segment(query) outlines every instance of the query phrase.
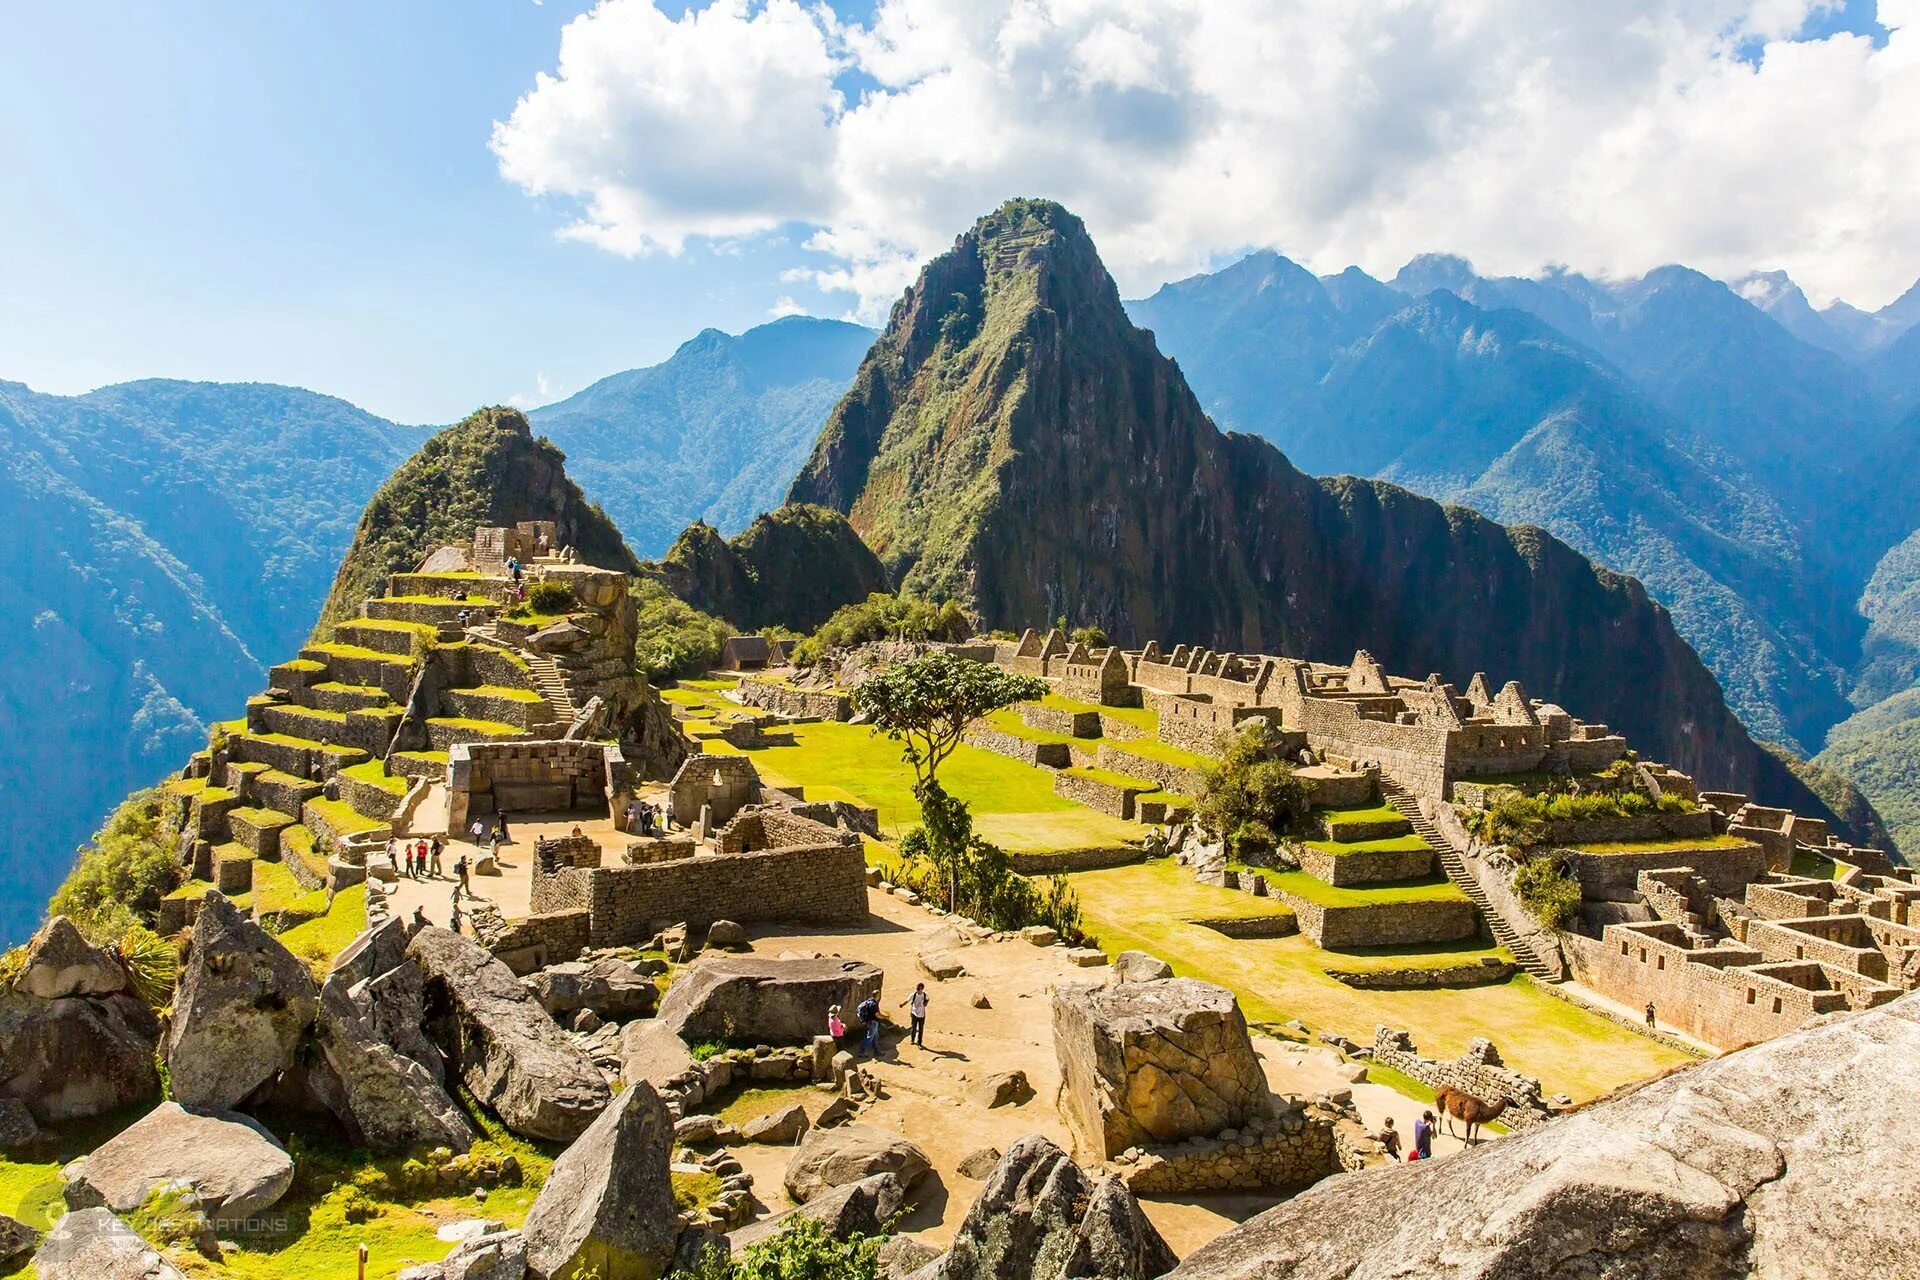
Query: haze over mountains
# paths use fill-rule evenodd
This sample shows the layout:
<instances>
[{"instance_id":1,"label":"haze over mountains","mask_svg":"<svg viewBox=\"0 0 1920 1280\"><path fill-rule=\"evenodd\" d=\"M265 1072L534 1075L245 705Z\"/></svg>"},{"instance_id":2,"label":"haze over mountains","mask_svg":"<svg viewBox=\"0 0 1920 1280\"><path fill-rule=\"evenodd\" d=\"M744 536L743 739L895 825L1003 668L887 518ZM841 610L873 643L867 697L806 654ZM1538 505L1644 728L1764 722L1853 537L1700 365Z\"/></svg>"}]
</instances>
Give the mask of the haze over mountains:
<instances>
[{"instance_id":1,"label":"haze over mountains","mask_svg":"<svg viewBox=\"0 0 1920 1280\"><path fill-rule=\"evenodd\" d=\"M977 456L935 451L936 483L913 501L1026 505L1052 535L1137 497L1194 468L1212 468L1208 504L1185 513L1221 545L1258 538L1283 567L1352 538L1373 557L1418 540L1509 561L1500 608L1621 609L1643 640L1659 629L1627 589L1597 577L1593 598L1533 593L1559 550L1373 484L1316 484L1292 470L1372 476L1509 523L1535 522L1599 562L1643 578L1756 735L1814 753L1859 781L1907 838L1920 840L1920 517L1905 483L1920 426L1920 292L1869 316L1838 305L1816 312L1784 277L1753 277L1732 288L1680 267L1617 285L1561 273L1538 281L1482 278L1457 258L1419 258L1387 283L1353 270L1322 278L1264 252L1125 306L1191 383L1198 404L1115 314L1070 326L1054 367L977 354L933 368L1065 371L1096 355L1122 370L1135 399L1076 409L1099 479L980 431ZM312 626L361 506L426 434L297 388L146 381L63 398L0 382L0 505L20 532L0 585L20 656L0 674L0 774L25 801L0 812L8 890L0 896L0 936L22 934L93 822L43 814L99 815L125 791L153 780L260 686L266 663L293 651ZM731 535L777 505L832 415L839 435L886 431L887 397L912 391L931 410L939 399L908 366L977 327L995 337L982 278L965 277L938 306L923 296L908 307L935 329L882 342L855 383L875 334L854 324L795 317L732 336L704 330L658 366L616 374L528 416L567 453L569 472L641 557L659 557L695 519ZM1446 638L1397 631L1391 599L1367 605L1379 624L1246 613L1240 599L1272 594L1275 582L1250 563L1177 608L1086 558L1049 588L1014 583L1012 560L1047 548L909 532L924 510L905 506L865 529L884 559L918 583L941 585L981 548L995 613L1115 610L1111 620L1169 639L1188 628L1249 628L1302 646L1365 643L1419 669L1479 662L1579 704L1640 680L1714 721L1707 690L1661 684L1686 663L1659 643L1664 676L1512 644L1478 651L1464 623ZM857 509L863 485L819 457L795 492ZM1264 526L1248 485L1313 515L1314 534ZM1125 468L1145 438L1108 430L1152 422L1170 430L1161 471ZM1188 574L1200 549L1141 543L1147 577ZM1432 600L1475 589L1435 563L1398 585ZM1700 741L1765 771L1737 727L1714 722ZM695 572L717 592L727 565L709 541ZM1198 411L1280 447L1212 435ZM77 794L85 758L111 783L101 794ZM993 401L1011 424L1040 412L1026 399ZM1645 729L1592 701L1575 709ZM1590 691L1569 680L1581 669L1607 673ZM57 749L21 729L53 723Z\"/></svg>"}]
</instances>

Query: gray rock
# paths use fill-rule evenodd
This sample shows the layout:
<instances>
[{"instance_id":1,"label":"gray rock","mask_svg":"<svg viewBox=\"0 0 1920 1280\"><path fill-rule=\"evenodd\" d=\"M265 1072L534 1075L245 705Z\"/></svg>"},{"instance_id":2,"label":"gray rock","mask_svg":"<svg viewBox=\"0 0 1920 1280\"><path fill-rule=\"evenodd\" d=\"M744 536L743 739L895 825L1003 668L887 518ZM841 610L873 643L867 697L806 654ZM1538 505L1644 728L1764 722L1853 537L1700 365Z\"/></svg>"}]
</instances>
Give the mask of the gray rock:
<instances>
[{"instance_id":1,"label":"gray rock","mask_svg":"<svg viewBox=\"0 0 1920 1280\"><path fill-rule=\"evenodd\" d=\"M712 923L708 929L705 942L706 947L731 950L746 948L751 944L745 929L738 923L728 920L719 920Z\"/></svg>"},{"instance_id":2,"label":"gray rock","mask_svg":"<svg viewBox=\"0 0 1920 1280\"><path fill-rule=\"evenodd\" d=\"M522 1231L502 1230L474 1236L457 1244L442 1261L407 1268L399 1273L397 1280L523 1280L527 1273L527 1247Z\"/></svg>"},{"instance_id":3,"label":"gray rock","mask_svg":"<svg viewBox=\"0 0 1920 1280\"><path fill-rule=\"evenodd\" d=\"M791 1145L801 1139L809 1130L810 1124L805 1108L796 1103L757 1117L740 1127L744 1141L772 1145Z\"/></svg>"},{"instance_id":4,"label":"gray rock","mask_svg":"<svg viewBox=\"0 0 1920 1280\"><path fill-rule=\"evenodd\" d=\"M335 971L323 986L315 1041L333 1079L326 1099L355 1142L378 1152L396 1152L442 1146L465 1153L478 1136L435 1072L397 1049L379 1036L377 1015L369 1016L369 1004L379 997L366 994L376 979L348 986L349 972ZM427 1046L436 1067L441 1055ZM415 969L413 987L421 986Z\"/></svg>"},{"instance_id":5,"label":"gray rock","mask_svg":"<svg viewBox=\"0 0 1920 1280\"><path fill-rule=\"evenodd\" d=\"M1167 962L1142 951L1130 950L1121 953L1113 963L1110 981L1119 983L1156 981L1173 977L1173 969Z\"/></svg>"},{"instance_id":6,"label":"gray rock","mask_svg":"<svg viewBox=\"0 0 1920 1280\"><path fill-rule=\"evenodd\" d=\"M4 1214L0 1214L0 1266L34 1249L41 1238L41 1233L21 1222Z\"/></svg>"},{"instance_id":7,"label":"gray rock","mask_svg":"<svg viewBox=\"0 0 1920 1280\"><path fill-rule=\"evenodd\" d=\"M1006 1280L1026 1276L1037 1280L1151 1280L1171 1270L1178 1261L1117 1176L1107 1175L1092 1183L1055 1144L1038 1134L1017 1140L992 1171L947 1252L913 1273L913 1280Z\"/></svg>"},{"instance_id":8,"label":"gray rock","mask_svg":"<svg viewBox=\"0 0 1920 1280\"><path fill-rule=\"evenodd\" d=\"M714 1142L722 1126L718 1117L710 1114L692 1114L679 1119L674 1125L674 1137L677 1142L696 1145Z\"/></svg>"},{"instance_id":9,"label":"gray rock","mask_svg":"<svg viewBox=\"0 0 1920 1280\"><path fill-rule=\"evenodd\" d=\"M991 1145L978 1149L963 1158L957 1166L957 1172L963 1176L978 1181L983 1181L990 1176L1002 1157L1001 1151Z\"/></svg>"},{"instance_id":10,"label":"gray rock","mask_svg":"<svg viewBox=\"0 0 1920 1280\"><path fill-rule=\"evenodd\" d=\"M1824 1019L1805 1029L1675 1073L1578 1112L1439 1160L1400 1164L1322 1183L1222 1235L1190 1256L1174 1274L1181 1280L1307 1280L1365 1275L1707 1278L1872 1277L1917 1275L1913 1224L1920 1215L1920 1130L1911 1121L1920 1108L1920 994L1910 994L1876 1010Z\"/></svg>"},{"instance_id":11,"label":"gray rock","mask_svg":"<svg viewBox=\"0 0 1920 1280\"><path fill-rule=\"evenodd\" d=\"M656 1280L673 1262L680 1233L668 1166L673 1129L666 1109L650 1085L631 1084L557 1160L524 1225L528 1272L539 1280L554 1280L596 1267L602 1280Z\"/></svg>"},{"instance_id":12,"label":"gray rock","mask_svg":"<svg viewBox=\"0 0 1920 1280\"><path fill-rule=\"evenodd\" d=\"M69 1167L66 1197L75 1207L104 1207L123 1214L138 1208L154 1190L169 1184L186 1184L210 1219L246 1219L275 1204L290 1186L295 1172L292 1158L272 1135L250 1118L233 1113L196 1113L168 1100Z\"/></svg>"},{"instance_id":13,"label":"gray rock","mask_svg":"<svg viewBox=\"0 0 1920 1280\"><path fill-rule=\"evenodd\" d=\"M1022 929L1019 934L1024 940L1035 946L1048 947L1055 944L1060 940L1056 929L1043 925L1031 925Z\"/></svg>"},{"instance_id":14,"label":"gray rock","mask_svg":"<svg viewBox=\"0 0 1920 1280\"><path fill-rule=\"evenodd\" d=\"M785 1189L796 1203L806 1204L831 1190L883 1173L892 1173L909 1192L932 1165L923 1151L904 1137L868 1125L848 1124L829 1129L815 1129L809 1132L789 1163L784 1176Z\"/></svg>"},{"instance_id":15,"label":"gray rock","mask_svg":"<svg viewBox=\"0 0 1920 1280\"><path fill-rule=\"evenodd\" d=\"M909 1235L898 1235L889 1239L876 1254L876 1274L883 1280L900 1280L939 1257L941 1251Z\"/></svg>"},{"instance_id":16,"label":"gray rock","mask_svg":"<svg viewBox=\"0 0 1920 1280\"><path fill-rule=\"evenodd\" d=\"M180 970L166 1050L171 1096L185 1106L218 1110L231 1110L293 1063L302 1039L317 1013L318 991L302 962L216 891L208 891L201 908Z\"/></svg>"},{"instance_id":17,"label":"gray rock","mask_svg":"<svg viewBox=\"0 0 1920 1280\"><path fill-rule=\"evenodd\" d=\"M852 1235L876 1235L900 1210L906 1201L906 1193L898 1178L890 1173L881 1173L834 1189L796 1208L774 1215L732 1232L730 1238L734 1250L739 1251L779 1234L793 1218L808 1218L820 1221L834 1239L844 1239Z\"/></svg>"},{"instance_id":18,"label":"gray rock","mask_svg":"<svg viewBox=\"0 0 1920 1280\"><path fill-rule=\"evenodd\" d=\"M181 1273L111 1211L102 1207L70 1211L55 1224L34 1255L33 1265L39 1280L185 1280Z\"/></svg>"},{"instance_id":19,"label":"gray rock","mask_svg":"<svg viewBox=\"0 0 1920 1280\"><path fill-rule=\"evenodd\" d=\"M24 994L48 1000L71 996L103 996L120 992L127 987L126 973L114 957L88 943L65 915L53 916L31 939L23 967L13 986Z\"/></svg>"},{"instance_id":20,"label":"gray rock","mask_svg":"<svg viewBox=\"0 0 1920 1280\"><path fill-rule=\"evenodd\" d=\"M657 1021L691 1044L728 1039L766 1044L808 1044L825 1025L828 1007L838 1004L851 1025L855 1007L869 995L879 995L883 974L877 967L854 959L781 960L757 956L707 955L681 974L662 1002Z\"/></svg>"},{"instance_id":21,"label":"gray rock","mask_svg":"<svg viewBox=\"0 0 1920 1280\"><path fill-rule=\"evenodd\" d=\"M588 1035L598 1030L604 1025L602 1019L590 1008L582 1008L573 1013L570 1025L570 1029L577 1034Z\"/></svg>"},{"instance_id":22,"label":"gray rock","mask_svg":"<svg viewBox=\"0 0 1920 1280\"><path fill-rule=\"evenodd\" d=\"M993 1074L972 1086L968 1092L969 1100L990 1109L1010 1105L1018 1106L1032 1099L1034 1091L1023 1071L1013 1070Z\"/></svg>"},{"instance_id":23,"label":"gray rock","mask_svg":"<svg viewBox=\"0 0 1920 1280\"><path fill-rule=\"evenodd\" d=\"M544 1010L560 1022L569 1022L579 1010L590 1010L602 1020L621 1022L651 1015L659 999L658 988L651 979L637 974L631 966L613 957L591 962L568 962L549 966L523 979Z\"/></svg>"},{"instance_id":24,"label":"gray rock","mask_svg":"<svg viewBox=\"0 0 1920 1280\"><path fill-rule=\"evenodd\" d=\"M607 1106L610 1091L599 1072L505 965L467 938L433 925L417 931L407 949L425 977L428 1008L439 1012L429 1026L434 1039L468 1089L516 1133L562 1142L578 1138Z\"/></svg>"},{"instance_id":25,"label":"gray rock","mask_svg":"<svg viewBox=\"0 0 1920 1280\"><path fill-rule=\"evenodd\" d=\"M960 956L952 952L935 952L928 954L922 954L917 957L917 964L920 970L936 980L950 980L966 976L967 971Z\"/></svg>"},{"instance_id":26,"label":"gray rock","mask_svg":"<svg viewBox=\"0 0 1920 1280\"><path fill-rule=\"evenodd\" d=\"M402 1055L423 1065L438 1081L445 1082L444 1057L424 1031L425 1015L424 979L419 968L407 955L408 935L399 918L392 917L362 933L335 959L328 980L341 979L364 1017L371 1022L375 1035Z\"/></svg>"},{"instance_id":27,"label":"gray rock","mask_svg":"<svg viewBox=\"0 0 1920 1280\"><path fill-rule=\"evenodd\" d=\"M1112 1158L1130 1147L1214 1134L1270 1112L1269 1090L1236 1000L1228 989L1190 978L1107 986L1063 985L1055 989L1052 1005L1055 1050L1062 1067L1063 1109L1089 1152L1098 1159Z\"/></svg>"},{"instance_id":28,"label":"gray rock","mask_svg":"<svg viewBox=\"0 0 1920 1280\"><path fill-rule=\"evenodd\" d=\"M0 1155L26 1159L39 1155L53 1143L53 1136L40 1128L25 1102L15 1097L0 1095Z\"/></svg>"},{"instance_id":29,"label":"gray rock","mask_svg":"<svg viewBox=\"0 0 1920 1280\"><path fill-rule=\"evenodd\" d=\"M157 1097L161 1089L155 1054L161 1031L157 1018L143 1002L125 993L99 998L69 998L42 1000L14 992L0 993L0 1092L23 1102L37 1124L47 1126L114 1112Z\"/></svg>"},{"instance_id":30,"label":"gray rock","mask_svg":"<svg viewBox=\"0 0 1920 1280\"><path fill-rule=\"evenodd\" d=\"M696 1064L686 1043L670 1029L655 1019L630 1022L621 1028L619 1043L621 1078L628 1082L646 1082L658 1090L671 1080L695 1068Z\"/></svg>"}]
</instances>

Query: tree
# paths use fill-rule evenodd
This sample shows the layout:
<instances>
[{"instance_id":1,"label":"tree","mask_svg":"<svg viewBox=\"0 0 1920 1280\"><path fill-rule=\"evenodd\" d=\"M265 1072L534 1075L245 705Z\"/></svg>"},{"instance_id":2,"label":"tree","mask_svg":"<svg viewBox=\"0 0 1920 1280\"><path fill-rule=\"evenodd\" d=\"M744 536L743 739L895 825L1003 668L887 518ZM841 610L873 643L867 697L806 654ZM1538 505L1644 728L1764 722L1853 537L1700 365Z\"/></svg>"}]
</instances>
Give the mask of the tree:
<instances>
[{"instance_id":1,"label":"tree","mask_svg":"<svg viewBox=\"0 0 1920 1280\"><path fill-rule=\"evenodd\" d=\"M1204 789L1195 809L1199 825L1224 842L1230 855L1243 859L1248 852L1274 848L1284 827L1307 811L1307 789L1280 755L1283 740L1263 717L1249 720L1234 737L1219 765L1207 770Z\"/></svg>"},{"instance_id":2,"label":"tree","mask_svg":"<svg viewBox=\"0 0 1920 1280\"><path fill-rule=\"evenodd\" d=\"M953 903L960 898L960 868L971 842L971 822L964 803L946 794L938 782L938 769L960 744L969 728L988 714L1019 702L1037 700L1049 691L1042 680L937 651L899 664L861 683L852 693L853 708L879 732L903 744L903 756L915 772L915 797L920 803L930 857L948 873Z\"/></svg>"}]
</instances>

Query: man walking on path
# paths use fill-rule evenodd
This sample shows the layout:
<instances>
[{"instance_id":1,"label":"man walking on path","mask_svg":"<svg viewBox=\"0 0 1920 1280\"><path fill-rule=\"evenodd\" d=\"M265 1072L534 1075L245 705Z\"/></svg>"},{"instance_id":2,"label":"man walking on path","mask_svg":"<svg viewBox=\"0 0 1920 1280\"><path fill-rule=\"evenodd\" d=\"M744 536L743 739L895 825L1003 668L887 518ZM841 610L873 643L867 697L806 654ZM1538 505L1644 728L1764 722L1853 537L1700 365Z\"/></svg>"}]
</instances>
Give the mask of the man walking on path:
<instances>
[{"instance_id":1,"label":"man walking on path","mask_svg":"<svg viewBox=\"0 0 1920 1280\"><path fill-rule=\"evenodd\" d=\"M430 845L431 874L437 879L443 874L442 867L442 854L445 842L438 836L434 836Z\"/></svg>"},{"instance_id":2,"label":"man walking on path","mask_svg":"<svg viewBox=\"0 0 1920 1280\"><path fill-rule=\"evenodd\" d=\"M470 892L468 876L469 872L469 865L467 857L463 854L455 863L455 870L459 883L456 892L456 900L459 893L464 891Z\"/></svg>"},{"instance_id":3,"label":"man walking on path","mask_svg":"<svg viewBox=\"0 0 1920 1280\"><path fill-rule=\"evenodd\" d=\"M915 989L908 999L902 1001L901 1005L909 1008L910 1016L910 1043L924 1048L924 1026L928 1003L928 997L924 982L916 984Z\"/></svg>"},{"instance_id":4,"label":"man walking on path","mask_svg":"<svg viewBox=\"0 0 1920 1280\"><path fill-rule=\"evenodd\" d=\"M881 1025L880 1020L880 1010L877 999L870 996L857 1007L856 1014L864 1024L863 1038L860 1052L864 1056L878 1057Z\"/></svg>"}]
</instances>

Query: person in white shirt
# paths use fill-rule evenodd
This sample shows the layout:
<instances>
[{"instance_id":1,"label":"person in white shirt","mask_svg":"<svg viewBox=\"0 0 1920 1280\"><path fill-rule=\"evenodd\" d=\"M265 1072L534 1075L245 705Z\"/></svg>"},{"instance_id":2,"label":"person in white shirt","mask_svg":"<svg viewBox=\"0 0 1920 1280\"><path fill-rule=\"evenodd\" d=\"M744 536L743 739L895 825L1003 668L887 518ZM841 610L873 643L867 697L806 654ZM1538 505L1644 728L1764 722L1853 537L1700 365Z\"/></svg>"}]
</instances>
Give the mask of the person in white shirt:
<instances>
[{"instance_id":1,"label":"person in white shirt","mask_svg":"<svg viewBox=\"0 0 1920 1280\"><path fill-rule=\"evenodd\" d=\"M910 1043L924 1047L924 1027L928 1001L928 997L924 983L918 983L912 994L900 1003L910 1009Z\"/></svg>"}]
</instances>

